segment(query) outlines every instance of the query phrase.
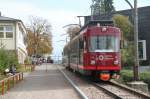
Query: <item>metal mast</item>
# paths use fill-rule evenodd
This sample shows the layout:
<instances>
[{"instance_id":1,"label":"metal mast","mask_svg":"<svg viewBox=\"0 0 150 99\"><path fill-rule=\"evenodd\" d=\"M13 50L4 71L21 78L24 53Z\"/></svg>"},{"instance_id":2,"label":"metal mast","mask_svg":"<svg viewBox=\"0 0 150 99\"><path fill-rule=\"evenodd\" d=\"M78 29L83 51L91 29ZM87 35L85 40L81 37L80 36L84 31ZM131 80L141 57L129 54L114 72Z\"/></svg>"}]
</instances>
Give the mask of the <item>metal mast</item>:
<instances>
[{"instance_id":1,"label":"metal mast","mask_svg":"<svg viewBox=\"0 0 150 99\"><path fill-rule=\"evenodd\" d=\"M137 0L134 0L134 44L135 54L135 58L134 62L135 60L134 71L134 80L137 81L139 80L139 74L138 70L139 64L139 59L138 46L138 13L137 4Z\"/></svg>"}]
</instances>

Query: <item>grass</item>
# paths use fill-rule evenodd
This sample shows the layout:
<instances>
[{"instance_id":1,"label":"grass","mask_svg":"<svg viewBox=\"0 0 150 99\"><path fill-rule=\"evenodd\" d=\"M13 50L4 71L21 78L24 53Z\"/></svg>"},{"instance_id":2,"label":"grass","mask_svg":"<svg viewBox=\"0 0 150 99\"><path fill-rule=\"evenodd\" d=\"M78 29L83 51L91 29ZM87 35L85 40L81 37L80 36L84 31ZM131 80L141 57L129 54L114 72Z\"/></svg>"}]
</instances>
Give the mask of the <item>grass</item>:
<instances>
[{"instance_id":1,"label":"grass","mask_svg":"<svg viewBox=\"0 0 150 99\"><path fill-rule=\"evenodd\" d=\"M20 67L16 70L19 72L32 72L32 69L30 69L34 66L32 65L28 65L24 66L26 65L23 65L19 66ZM5 94L6 92L8 88L7 89L8 85L7 87L8 82L7 79L4 83L4 90ZM11 89L14 85L13 77L11 78L10 79L10 87ZM0 76L0 81L3 80L3 79L8 77L9 76L1 75ZM1 96L2 88L2 84L0 82L0 94ZM16 82L15 81L15 83L16 83Z\"/></svg>"},{"instance_id":2,"label":"grass","mask_svg":"<svg viewBox=\"0 0 150 99\"><path fill-rule=\"evenodd\" d=\"M7 77L9 76L1 75L0 76L0 81Z\"/></svg>"}]
</instances>

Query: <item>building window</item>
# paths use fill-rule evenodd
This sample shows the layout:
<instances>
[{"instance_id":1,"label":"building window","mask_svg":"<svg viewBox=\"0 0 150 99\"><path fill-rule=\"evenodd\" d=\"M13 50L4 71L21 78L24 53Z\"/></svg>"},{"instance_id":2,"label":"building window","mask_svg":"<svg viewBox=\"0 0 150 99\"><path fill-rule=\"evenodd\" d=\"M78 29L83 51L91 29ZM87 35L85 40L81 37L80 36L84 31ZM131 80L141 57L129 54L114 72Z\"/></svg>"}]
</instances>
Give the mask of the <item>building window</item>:
<instances>
[{"instance_id":1,"label":"building window","mask_svg":"<svg viewBox=\"0 0 150 99\"><path fill-rule=\"evenodd\" d=\"M13 38L13 27L11 26L5 26L5 28L6 38Z\"/></svg>"},{"instance_id":2,"label":"building window","mask_svg":"<svg viewBox=\"0 0 150 99\"><path fill-rule=\"evenodd\" d=\"M4 31L4 27L2 26L0 26L0 31Z\"/></svg>"},{"instance_id":3,"label":"building window","mask_svg":"<svg viewBox=\"0 0 150 99\"><path fill-rule=\"evenodd\" d=\"M139 50L139 60L146 60L146 40L140 40L138 44Z\"/></svg>"},{"instance_id":4,"label":"building window","mask_svg":"<svg viewBox=\"0 0 150 99\"><path fill-rule=\"evenodd\" d=\"M11 31L12 32L13 31L13 27L11 26L5 26L6 31Z\"/></svg>"},{"instance_id":5,"label":"building window","mask_svg":"<svg viewBox=\"0 0 150 99\"><path fill-rule=\"evenodd\" d=\"M0 26L0 38L4 38L4 27Z\"/></svg>"},{"instance_id":6,"label":"building window","mask_svg":"<svg viewBox=\"0 0 150 99\"><path fill-rule=\"evenodd\" d=\"M13 26L9 25L5 26L0 26L0 38L13 38Z\"/></svg>"},{"instance_id":7,"label":"building window","mask_svg":"<svg viewBox=\"0 0 150 99\"><path fill-rule=\"evenodd\" d=\"M0 38L4 38L4 32L0 32Z\"/></svg>"},{"instance_id":8,"label":"building window","mask_svg":"<svg viewBox=\"0 0 150 99\"><path fill-rule=\"evenodd\" d=\"M6 38L13 38L13 32L6 32Z\"/></svg>"}]
</instances>

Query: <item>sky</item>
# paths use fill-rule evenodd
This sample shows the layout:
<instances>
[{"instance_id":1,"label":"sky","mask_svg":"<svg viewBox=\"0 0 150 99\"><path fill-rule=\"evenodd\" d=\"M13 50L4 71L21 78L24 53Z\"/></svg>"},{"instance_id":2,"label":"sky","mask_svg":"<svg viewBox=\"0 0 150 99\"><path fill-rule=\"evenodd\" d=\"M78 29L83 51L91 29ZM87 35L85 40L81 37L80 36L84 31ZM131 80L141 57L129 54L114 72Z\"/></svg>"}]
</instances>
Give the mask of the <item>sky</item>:
<instances>
[{"instance_id":1,"label":"sky","mask_svg":"<svg viewBox=\"0 0 150 99\"><path fill-rule=\"evenodd\" d=\"M66 34L66 28L63 28L63 26L70 24L76 24L78 23L78 19L77 16L85 16L90 14L90 6L92 2L92 0L0 0L0 9L2 16L10 17L12 18L21 19L24 23L27 26L29 22L29 17L32 16L42 17L43 19L47 19L48 21L52 26L52 30L53 40L52 38L53 44L53 49L54 47L52 54L54 56L61 56L62 51L65 44L66 36L62 34ZM126 0L114 0L114 5L116 10L121 10L130 9L130 6L124 1ZM150 6L150 0L137 0L138 2L138 7L149 6ZM132 5L134 0L128 0L132 3Z\"/></svg>"}]
</instances>

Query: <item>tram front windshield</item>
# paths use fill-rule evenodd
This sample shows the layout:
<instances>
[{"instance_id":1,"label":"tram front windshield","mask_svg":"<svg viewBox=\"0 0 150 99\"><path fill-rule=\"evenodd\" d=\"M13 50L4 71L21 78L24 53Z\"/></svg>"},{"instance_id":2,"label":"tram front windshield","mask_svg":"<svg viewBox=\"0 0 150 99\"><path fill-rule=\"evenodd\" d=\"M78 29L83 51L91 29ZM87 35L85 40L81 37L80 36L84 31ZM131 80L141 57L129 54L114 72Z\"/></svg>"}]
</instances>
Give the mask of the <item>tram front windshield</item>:
<instances>
[{"instance_id":1,"label":"tram front windshield","mask_svg":"<svg viewBox=\"0 0 150 99\"><path fill-rule=\"evenodd\" d=\"M106 36L92 36L90 39L90 51L93 52L118 52L119 50L119 38L114 36L108 36L104 35Z\"/></svg>"}]
</instances>

